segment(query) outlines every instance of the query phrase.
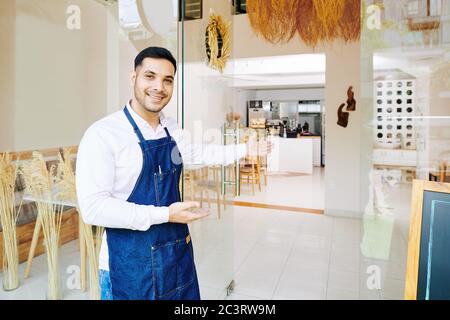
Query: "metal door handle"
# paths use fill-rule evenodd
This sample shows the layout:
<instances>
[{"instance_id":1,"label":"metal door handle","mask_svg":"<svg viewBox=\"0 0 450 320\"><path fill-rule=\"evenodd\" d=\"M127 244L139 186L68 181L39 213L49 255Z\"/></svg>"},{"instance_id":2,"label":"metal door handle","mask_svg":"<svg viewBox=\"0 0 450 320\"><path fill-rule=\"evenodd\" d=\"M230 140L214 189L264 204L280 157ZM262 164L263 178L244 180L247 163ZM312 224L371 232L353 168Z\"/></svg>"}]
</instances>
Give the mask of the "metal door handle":
<instances>
[{"instance_id":1,"label":"metal door handle","mask_svg":"<svg viewBox=\"0 0 450 320\"><path fill-rule=\"evenodd\" d=\"M229 180L226 179L226 175L225 166L221 164L221 192L223 197L226 193L226 185L235 185L235 196L240 196L240 172L239 167L240 169L240 164L239 159L235 159L235 177L236 177L235 181ZM227 140L226 142L226 138L230 136L235 138L235 144L237 145L240 140L239 123L236 123L235 133L228 133L226 123L222 126L222 143L225 147Z\"/></svg>"}]
</instances>

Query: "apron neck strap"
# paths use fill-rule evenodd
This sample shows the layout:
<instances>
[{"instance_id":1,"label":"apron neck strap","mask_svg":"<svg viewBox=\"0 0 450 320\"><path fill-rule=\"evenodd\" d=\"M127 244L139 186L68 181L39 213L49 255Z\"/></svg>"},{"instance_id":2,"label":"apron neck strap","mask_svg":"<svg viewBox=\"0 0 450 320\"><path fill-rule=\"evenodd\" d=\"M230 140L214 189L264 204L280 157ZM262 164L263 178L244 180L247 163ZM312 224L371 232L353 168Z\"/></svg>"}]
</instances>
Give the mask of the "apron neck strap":
<instances>
[{"instance_id":1,"label":"apron neck strap","mask_svg":"<svg viewBox=\"0 0 450 320\"><path fill-rule=\"evenodd\" d=\"M130 113L127 108L126 106L124 109L124 112L128 120L132 126L133 128L135 133L139 139L141 143L145 141L145 140L141 132L136 123L132 117Z\"/></svg>"},{"instance_id":2,"label":"apron neck strap","mask_svg":"<svg viewBox=\"0 0 450 320\"><path fill-rule=\"evenodd\" d=\"M171 139L172 138L167 128L168 127L164 127L164 129L168 138Z\"/></svg>"},{"instance_id":3,"label":"apron neck strap","mask_svg":"<svg viewBox=\"0 0 450 320\"><path fill-rule=\"evenodd\" d=\"M128 120L132 126L136 135L137 135L140 141L141 142L145 142L145 140L141 132L136 123L132 117L130 113L127 108L126 106L124 109L124 112ZM165 133L166 131L167 138L172 139L172 138L167 128L168 127L164 127Z\"/></svg>"}]
</instances>

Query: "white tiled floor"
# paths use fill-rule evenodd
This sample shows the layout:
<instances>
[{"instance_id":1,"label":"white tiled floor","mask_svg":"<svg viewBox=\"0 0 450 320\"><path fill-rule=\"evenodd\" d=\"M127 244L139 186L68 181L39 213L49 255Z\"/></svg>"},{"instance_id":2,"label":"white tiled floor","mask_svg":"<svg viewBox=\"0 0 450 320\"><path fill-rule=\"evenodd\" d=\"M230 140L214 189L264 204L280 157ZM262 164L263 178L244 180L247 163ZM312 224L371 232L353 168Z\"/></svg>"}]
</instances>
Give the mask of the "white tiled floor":
<instances>
[{"instance_id":1,"label":"white tiled floor","mask_svg":"<svg viewBox=\"0 0 450 320\"><path fill-rule=\"evenodd\" d=\"M325 186L324 181L325 169L320 167L314 167L312 175L268 175L267 187L264 184L264 177L261 181L261 192L256 186L254 196L252 193L251 184L242 183L241 188L241 195L235 199L241 201L261 203L275 205L279 205L312 209L324 209L324 203Z\"/></svg>"},{"instance_id":2,"label":"white tiled floor","mask_svg":"<svg viewBox=\"0 0 450 320\"><path fill-rule=\"evenodd\" d=\"M242 252L241 244L250 238L256 243L251 249L246 245L247 254L236 254L236 287L233 295L245 295L265 299L402 299L407 246L402 230L401 219L395 221L387 259L377 259L364 256L360 249L363 236L370 237L371 230L364 229L362 220L330 217L326 216L240 207L236 207L234 211L235 215L235 252ZM369 266L380 268L380 278L381 290L370 290L367 285L371 275L366 273ZM254 232L250 237L241 234L242 226L251 225L255 226L257 222L258 237Z\"/></svg>"},{"instance_id":3,"label":"white tiled floor","mask_svg":"<svg viewBox=\"0 0 450 320\"><path fill-rule=\"evenodd\" d=\"M46 298L47 278L47 267L46 254L34 258L29 278L25 280L23 276L25 267L24 263L20 264L19 268L20 282L21 286L17 289L8 293L0 289L0 300L42 300ZM79 277L76 277L80 264L79 253L76 240L61 247L60 256L60 280L63 299L68 300L84 300L89 298L88 293L79 291Z\"/></svg>"}]
</instances>

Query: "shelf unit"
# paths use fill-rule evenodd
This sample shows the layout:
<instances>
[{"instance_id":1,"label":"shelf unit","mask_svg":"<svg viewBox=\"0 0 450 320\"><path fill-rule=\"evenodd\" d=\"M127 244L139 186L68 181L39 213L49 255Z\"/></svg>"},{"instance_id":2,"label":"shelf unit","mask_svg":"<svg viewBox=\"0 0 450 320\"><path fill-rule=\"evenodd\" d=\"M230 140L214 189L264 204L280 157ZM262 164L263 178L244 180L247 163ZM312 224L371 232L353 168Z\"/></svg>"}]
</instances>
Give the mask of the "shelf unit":
<instances>
[{"instance_id":1,"label":"shelf unit","mask_svg":"<svg viewBox=\"0 0 450 320\"><path fill-rule=\"evenodd\" d=\"M376 170L383 170L383 176L388 180L396 179L399 182L410 182L414 179L417 163L416 118L417 111L416 102L416 80L412 78L407 79L390 79L376 80L374 84L374 106L375 124L374 137L373 135L375 149L373 155L373 165Z\"/></svg>"}]
</instances>

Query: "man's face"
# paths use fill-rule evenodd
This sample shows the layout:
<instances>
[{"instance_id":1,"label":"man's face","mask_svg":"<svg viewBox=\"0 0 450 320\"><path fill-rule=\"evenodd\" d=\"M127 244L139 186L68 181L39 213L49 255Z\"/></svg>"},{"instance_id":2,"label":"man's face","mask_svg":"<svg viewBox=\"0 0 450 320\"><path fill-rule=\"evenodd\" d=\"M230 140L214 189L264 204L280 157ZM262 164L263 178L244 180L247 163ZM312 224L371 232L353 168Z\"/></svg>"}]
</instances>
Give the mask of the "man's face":
<instances>
[{"instance_id":1,"label":"man's face","mask_svg":"<svg viewBox=\"0 0 450 320\"><path fill-rule=\"evenodd\" d=\"M132 75L132 80L134 88L134 94L137 101L142 107L151 112L159 112L168 104L172 96L174 83L175 68L170 61L163 59L145 58L142 63Z\"/></svg>"}]
</instances>

